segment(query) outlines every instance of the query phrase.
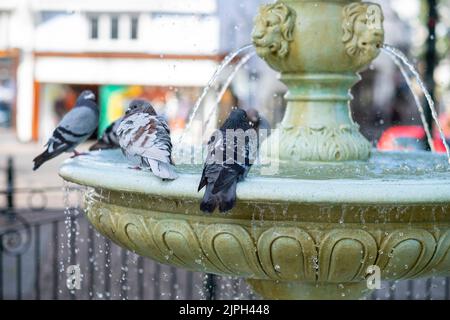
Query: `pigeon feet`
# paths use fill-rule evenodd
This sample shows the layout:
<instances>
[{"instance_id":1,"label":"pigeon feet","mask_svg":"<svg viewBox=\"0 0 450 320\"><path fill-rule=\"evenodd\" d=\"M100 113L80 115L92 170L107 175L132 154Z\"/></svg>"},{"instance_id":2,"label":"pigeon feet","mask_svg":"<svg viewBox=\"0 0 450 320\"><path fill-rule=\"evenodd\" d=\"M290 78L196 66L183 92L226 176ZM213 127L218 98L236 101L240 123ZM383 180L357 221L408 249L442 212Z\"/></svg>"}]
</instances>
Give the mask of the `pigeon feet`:
<instances>
[{"instance_id":1,"label":"pigeon feet","mask_svg":"<svg viewBox=\"0 0 450 320\"><path fill-rule=\"evenodd\" d=\"M71 157L72 159L77 157L80 156L89 154L87 153L80 153L75 150L72 152L74 153Z\"/></svg>"},{"instance_id":2,"label":"pigeon feet","mask_svg":"<svg viewBox=\"0 0 450 320\"><path fill-rule=\"evenodd\" d=\"M129 169L136 170L140 170L138 171L142 170L142 168L138 166L134 166L136 167L129 167Z\"/></svg>"}]
</instances>

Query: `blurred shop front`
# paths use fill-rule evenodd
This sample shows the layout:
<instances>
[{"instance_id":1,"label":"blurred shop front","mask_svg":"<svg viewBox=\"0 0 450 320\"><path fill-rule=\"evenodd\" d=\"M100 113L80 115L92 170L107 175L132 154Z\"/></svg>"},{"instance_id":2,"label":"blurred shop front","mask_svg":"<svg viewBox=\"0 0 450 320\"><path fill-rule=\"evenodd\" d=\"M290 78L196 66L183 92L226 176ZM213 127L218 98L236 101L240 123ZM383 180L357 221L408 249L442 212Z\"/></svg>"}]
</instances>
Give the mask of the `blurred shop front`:
<instances>
[{"instance_id":1,"label":"blurred shop front","mask_svg":"<svg viewBox=\"0 0 450 320\"><path fill-rule=\"evenodd\" d=\"M72 107L81 91L88 89L93 91L98 98L98 103L100 110L99 128L95 135L101 135L108 125L122 116L125 112L131 100L136 99L145 99L151 101L157 113L164 116L167 120L171 129L175 134L180 131L185 127L189 114L197 98L201 92L201 88L196 86L182 86L178 87L168 86L116 85L90 85L43 83L39 85L39 111L39 139L46 139L51 133L53 128Z\"/></svg>"},{"instance_id":2,"label":"blurred shop front","mask_svg":"<svg viewBox=\"0 0 450 320\"><path fill-rule=\"evenodd\" d=\"M0 49L0 127L6 127L8 128L14 126L16 103L16 77L18 60L18 54L15 50L1 51Z\"/></svg>"}]
</instances>

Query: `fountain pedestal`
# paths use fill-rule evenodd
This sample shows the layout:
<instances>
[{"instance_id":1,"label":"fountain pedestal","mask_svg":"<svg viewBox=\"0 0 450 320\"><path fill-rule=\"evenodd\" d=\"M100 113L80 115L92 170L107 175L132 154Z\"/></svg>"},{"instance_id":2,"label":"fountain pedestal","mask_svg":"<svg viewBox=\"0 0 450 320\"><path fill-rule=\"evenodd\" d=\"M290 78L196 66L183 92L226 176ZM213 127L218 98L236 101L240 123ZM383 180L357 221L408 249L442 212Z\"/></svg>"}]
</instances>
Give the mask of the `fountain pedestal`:
<instances>
[{"instance_id":1,"label":"fountain pedestal","mask_svg":"<svg viewBox=\"0 0 450 320\"><path fill-rule=\"evenodd\" d=\"M370 292L365 282L347 283L328 283L306 282L284 281L258 280L247 280L247 281L255 292L266 299L275 300L320 300L324 299L331 300L356 300L369 294Z\"/></svg>"},{"instance_id":2,"label":"fountain pedestal","mask_svg":"<svg viewBox=\"0 0 450 320\"><path fill-rule=\"evenodd\" d=\"M377 57L384 39L382 8L375 4L349 0L329 1L284 0L261 7L259 14L256 18L252 36L258 55L274 69L281 73L280 79L287 85L289 90L285 98L288 102L286 113L280 127L280 136L269 138L262 150L274 143L279 143L279 160L288 162L294 166L299 161L333 161L368 160L370 153L371 145L359 132L359 128L350 117L349 103L351 99L350 89L361 78L356 73Z\"/></svg>"},{"instance_id":3,"label":"fountain pedestal","mask_svg":"<svg viewBox=\"0 0 450 320\"><path fill-rule=\"evenodd\" d=\"M281 80L289 86L289 91L285 98L289 101L284 118L278 128L278 134L268 138L262 148L262 154L270 154L269 147L273 144L279 144L279 153L275 154L274 161L287 162L293 167L300 161L333 161L368 160L372 146L359 131L359 127L351 118L349 107L349 101L351 100L350 89L360 78L355 74L303 74L291 75L283 74Z\"/></svg>"}]
</instances>

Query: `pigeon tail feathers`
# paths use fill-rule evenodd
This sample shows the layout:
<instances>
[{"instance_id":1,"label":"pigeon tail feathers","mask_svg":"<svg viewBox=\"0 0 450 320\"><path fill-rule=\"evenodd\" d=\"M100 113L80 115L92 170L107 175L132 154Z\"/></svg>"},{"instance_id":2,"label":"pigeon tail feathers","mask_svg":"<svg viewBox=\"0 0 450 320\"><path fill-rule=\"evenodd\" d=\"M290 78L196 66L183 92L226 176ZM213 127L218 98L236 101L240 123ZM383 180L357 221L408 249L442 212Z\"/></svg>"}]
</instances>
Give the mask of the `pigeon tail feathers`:
<instances>
[{"instance_id":1,"label":"pigeon tail feathers","mask_svg":"<svg viewBox=\"0 0 450 320\"><path fill-rule=\"evenodd\" d=\"M174 180L178 178L178 174L175 171L175 167L171 164L152 159L148 159L148 162L153 174L162 179L170 180Z\"/></svg>"},{"instance_id":2,"label":"pigeon tail feathers","mask_svg":"<svg viewBox=\"0 0 450 320\"><path fill-rule=\"evenodd\" d=\"M200 210L206 213L213 213L217 206L217 198L212 192L213 185L211 184L207 184L205 192L202 201L200 205Z\"/></svg>"},{"instance_id":3,"label":"pigeon tail feathers","mask_svg":"<svg viewBox=\"0 0 450 320\"><path fill-rule=\"evenodd\" d=\"M218 206L221 213L227 212L234 208L236 201L236 193L237 181L235 181L227 187L214 194L213 191L214 185L211 183L207 185L203 199L200 205L200 210L207 213L213 213L217 206Z\"/></svg>"},{"instance_id":4,"label":"pigeon tail feathers","mask_svg":"<svg viewBox=\"0 0 450 320\"><path fill-rule=\"evenodd\" d=\"M33 167L33 171L35 171L40 167L47 161L59 155L59 153L56 153L52 154L47 151L49 150L45 150L45 151L33 159L34 166Z\"/></svg>"}]
</instances>

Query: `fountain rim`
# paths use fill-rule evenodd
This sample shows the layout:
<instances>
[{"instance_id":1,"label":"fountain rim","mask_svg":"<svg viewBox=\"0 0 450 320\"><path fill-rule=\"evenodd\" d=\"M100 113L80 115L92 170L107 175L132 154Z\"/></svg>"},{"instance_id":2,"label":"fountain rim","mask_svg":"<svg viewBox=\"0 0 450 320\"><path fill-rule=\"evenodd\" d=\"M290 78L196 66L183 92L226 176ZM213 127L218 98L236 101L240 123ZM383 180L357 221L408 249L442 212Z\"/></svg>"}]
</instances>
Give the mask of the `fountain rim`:
<instances>
[{"instance_id":1,"label":"fountain rim","mask_svg":"<svg viewBox=\"0 0 450 320\"><path fill-rule=\"evenodd\" d=\"M395 179L372 179L368 180L346 179L311 180L280 177L267 177L253 176L238 184L237 193L238 200L247 202L278 203L282 202L291 203L318 204L316 205L331 204L407 205L450 204L450 183L448 179L423 178L403 180ZM103 165L95 165L95 161L86 161L81 158L67 159L60 168L59 175L65 180L77 184L95 188L119 192L141 194L166 198L189 199L201 199L204 191L197 192L198 183L200 179L200 174L184 173L179 173L179 179L172 181L162 181L146 171L131 170L125 167L117 167L111 175L110 167Z\"/></svg>"}]
</instances>

